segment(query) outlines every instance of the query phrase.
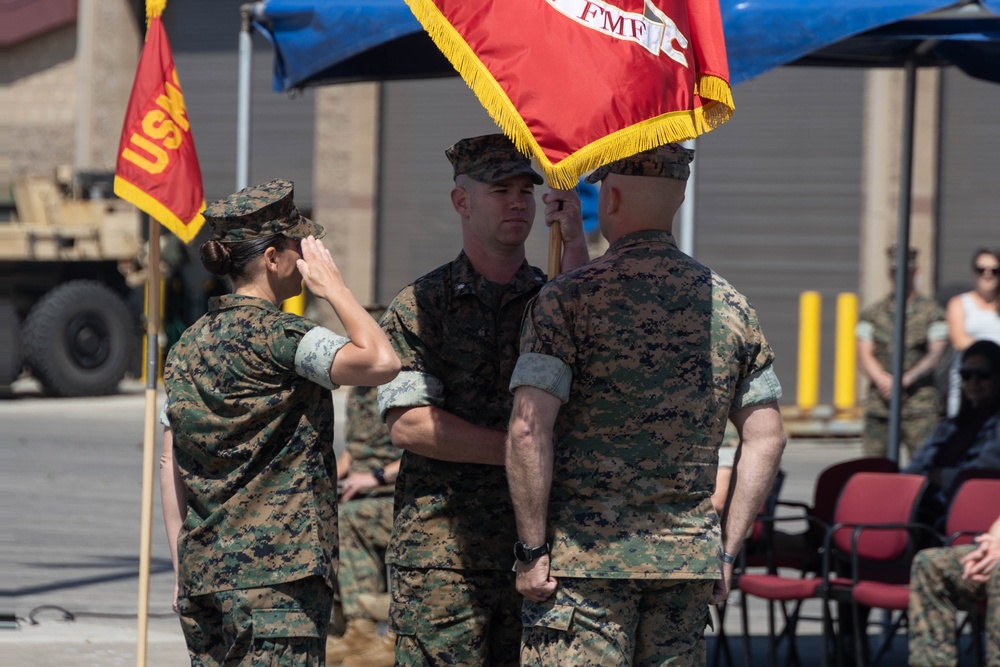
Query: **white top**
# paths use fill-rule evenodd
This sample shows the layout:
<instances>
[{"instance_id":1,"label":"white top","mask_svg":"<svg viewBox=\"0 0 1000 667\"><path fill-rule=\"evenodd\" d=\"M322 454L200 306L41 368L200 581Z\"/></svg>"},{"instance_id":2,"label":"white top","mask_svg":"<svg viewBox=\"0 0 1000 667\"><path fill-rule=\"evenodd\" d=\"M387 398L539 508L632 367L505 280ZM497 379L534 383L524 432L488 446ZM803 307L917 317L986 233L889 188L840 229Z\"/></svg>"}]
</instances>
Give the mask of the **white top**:
<instances>
[{"instance_id":1,"label":"white top","mask_svg":"<svg viewBox=\"0 0 1000 667\"><path fill-rule=\"evenodd\" d=\"M969 291L960 295L961 302L965 316L964 321L966 331L973 341L984 340L990 340L1000 345L1000 315L994 307L985 309L979 308Z\"/></svg>"}]
</instances>

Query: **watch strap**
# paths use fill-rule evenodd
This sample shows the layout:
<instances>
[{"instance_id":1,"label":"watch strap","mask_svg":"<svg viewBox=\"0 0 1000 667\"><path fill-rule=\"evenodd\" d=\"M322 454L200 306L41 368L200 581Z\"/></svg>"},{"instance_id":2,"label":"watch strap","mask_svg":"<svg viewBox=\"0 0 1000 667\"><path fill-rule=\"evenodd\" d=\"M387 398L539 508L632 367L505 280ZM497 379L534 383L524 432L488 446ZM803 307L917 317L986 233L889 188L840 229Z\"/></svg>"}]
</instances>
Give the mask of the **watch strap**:
<instances>
[{"instance_id":1,"label":"watch strap","mask_svg":"<svg viewBox=\"0 0 1000 667\"><path fill-rule=\"evenodd\" d=\"M547 542L541 545L532 547L522 541L518 541L515 545L514 551L516 559L521 562L527 563L535 560L543 555L549 553L551 545Z\"/></svg>"}]
</instances>

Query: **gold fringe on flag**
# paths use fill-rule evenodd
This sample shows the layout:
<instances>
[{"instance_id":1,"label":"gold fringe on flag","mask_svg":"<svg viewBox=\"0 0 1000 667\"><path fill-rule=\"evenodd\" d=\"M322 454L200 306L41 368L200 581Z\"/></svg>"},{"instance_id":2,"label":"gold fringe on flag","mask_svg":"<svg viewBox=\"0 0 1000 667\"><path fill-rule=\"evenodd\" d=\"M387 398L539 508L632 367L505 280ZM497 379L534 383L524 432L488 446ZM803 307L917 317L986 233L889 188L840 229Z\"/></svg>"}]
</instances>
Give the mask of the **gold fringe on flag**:
<instances>
[{"instance_id":1,"label":"gold fringe on flag","mask_svg":"<svg viewBox=\"0 0 1000 667\"><path fill-rule=\"evenodd\" d=\"M159 18L165 9L167 0L146 0L146 15L147 23L154 18Z\"/></svg>"},{"instance_id":2,"label":"gold fringe on flag","mask_svg":"<svg viewBox=\"0 0 1000 667\"><path fill-rule=\"evenodd\" d=\"M553 164L544 153L504 90L481 62L472 49L431 0L404 0L439 49L474 93L487 112L505 135L509 137L520 151L536 158L550 187L564 189L575 188L581 175L605 164L663 144L689 140L716 128L730 119L734 106L729 83L713 75L702 75L696 82L694 93L702 99L703 105L693 109L668 113L630 126L591 143Z\"/></svg>"}]
</instances>

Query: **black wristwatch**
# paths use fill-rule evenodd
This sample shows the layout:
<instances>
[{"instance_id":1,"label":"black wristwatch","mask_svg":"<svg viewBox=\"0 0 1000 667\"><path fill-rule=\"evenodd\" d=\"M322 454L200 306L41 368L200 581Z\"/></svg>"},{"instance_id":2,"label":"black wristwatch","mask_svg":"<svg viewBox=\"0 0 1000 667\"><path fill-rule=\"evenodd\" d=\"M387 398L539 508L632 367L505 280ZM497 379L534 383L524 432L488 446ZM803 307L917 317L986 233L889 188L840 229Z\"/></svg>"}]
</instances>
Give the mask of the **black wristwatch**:
<instances>
[{"instance_id":1,"label":"black wristwatch","mask_svg":"<svg viewBox=\"0 0 1000 667\"><path fill-rule=\"evenodd\" d=\"M385 476L384 469L380 467L371 470L371 473L378 483L382 486L386 485L387 483Z\"/></svg>"},{"instance_id":2,"label":"black wristwatch","mask_svg":"<svg viewBox=\"0 0 1000 667\"><path fill-rule=\"evenodd\" d=\"M545 554L549 553L550 547L549 543L547 542L540 546L530 547L521 541L517 541L514 546L514 553L515 557L519 562L528 563L536 559Z\"/></svg>"}]
</instances>

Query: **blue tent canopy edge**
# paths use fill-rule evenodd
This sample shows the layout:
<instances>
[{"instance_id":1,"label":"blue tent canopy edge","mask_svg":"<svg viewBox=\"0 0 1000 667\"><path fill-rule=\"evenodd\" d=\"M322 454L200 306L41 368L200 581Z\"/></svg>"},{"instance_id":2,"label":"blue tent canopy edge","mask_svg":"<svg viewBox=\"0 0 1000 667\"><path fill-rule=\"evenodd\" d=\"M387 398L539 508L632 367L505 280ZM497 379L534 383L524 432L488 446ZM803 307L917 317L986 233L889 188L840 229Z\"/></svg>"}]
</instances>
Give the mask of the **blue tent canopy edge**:
<instances>
[{"instance_id":1,"label":"blue tent canopy edge","mask_svg":"<svg viewBox=\"0 0 1000 667\"><path fill-rule=\"evenodd\" d=\"M912 56L917 44L925 44L917 64L955 64L971 75L1000 82L1000 0L961 2L935 0L806 0L721 0L720 5L726 38L732 84L737 84L779 66L791 64L846 66L897 66ZM255 5L253 26L274 45L274 89L279 91L309 86L356 81L454 76L454 70L429 39L403 0L269 0Z\"/></svg>"}]
</instances>

